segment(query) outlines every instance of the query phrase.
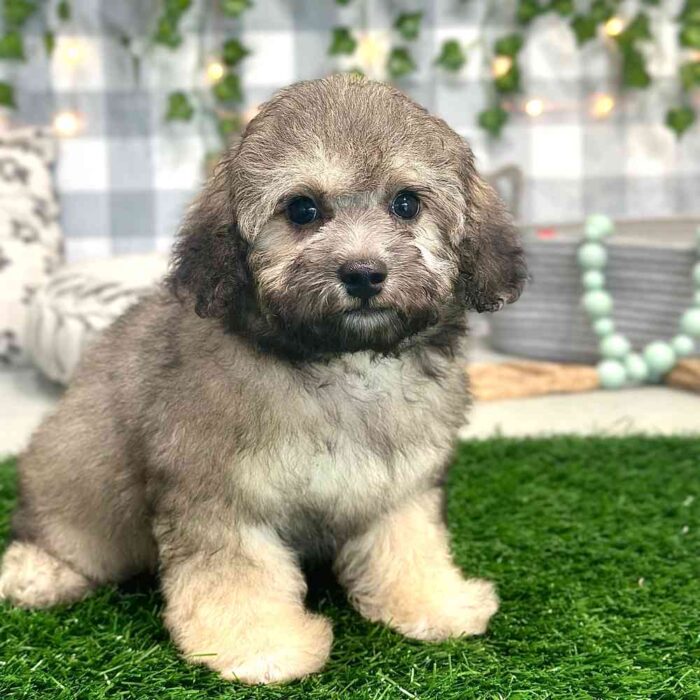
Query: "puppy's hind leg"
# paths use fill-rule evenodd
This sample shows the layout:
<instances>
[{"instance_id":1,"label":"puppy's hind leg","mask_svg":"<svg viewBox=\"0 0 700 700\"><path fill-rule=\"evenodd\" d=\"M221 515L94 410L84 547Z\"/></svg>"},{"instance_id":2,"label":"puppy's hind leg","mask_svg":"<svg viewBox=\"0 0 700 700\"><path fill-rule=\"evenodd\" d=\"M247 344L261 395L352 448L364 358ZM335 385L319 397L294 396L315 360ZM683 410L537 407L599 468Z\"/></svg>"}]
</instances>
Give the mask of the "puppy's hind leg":
<instances>
[{"instance_id":1,"label":"puppy's hind leg","mask_svg":"<svg viewBox=\"0 0 700 700\"><path fill-rule=\"evenodd\" d=\"M4 556L0 570L0 596L22 607L44 607L78 601L97 585L122 581L134 574L155 568L157 554L148 519L144 486L136 466L130 460L114 431L114 421L108 408L100 408L100 401L89 394L84 385L76 391L68 391L56 412L41 425L18 464L19 503L12 520L14 539Z\"/></svg>"},{"instance_id":2,"label":"puppy's hind leg","mask_svg":"<svg viewBox=\"0 0 700 700\"><path fill-rule=\"evenodd\" d=\"M44 608L63 603L72 603L84 598L94 586L93 582L66 564L35 544L28 542L15 541L9 546L4 555L0 569L0 600L5 599L18 606L28 608Z\"/></svg>"}]
</instances>

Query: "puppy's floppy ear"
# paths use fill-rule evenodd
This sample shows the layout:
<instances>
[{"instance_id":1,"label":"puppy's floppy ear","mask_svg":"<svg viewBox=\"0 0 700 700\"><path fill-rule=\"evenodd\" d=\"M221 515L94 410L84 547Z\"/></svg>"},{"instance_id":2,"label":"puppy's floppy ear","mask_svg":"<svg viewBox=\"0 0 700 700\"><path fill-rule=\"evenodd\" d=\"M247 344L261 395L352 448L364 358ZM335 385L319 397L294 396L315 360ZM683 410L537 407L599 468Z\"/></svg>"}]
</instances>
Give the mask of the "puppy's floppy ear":
<instances>
[{"instance_id":1,"label":"puppy's floppy ear","mask_svg":"<svg viewBox=\"0 0 700 700\"><path fill-rule=\"evenodd\" d=\"M479 312L500 310L504 305L516 301L520 295L528 276L519 234L502 202L494 190L475 173L472 164L468 161L465 225L458 247L461 283L467 306Z\"/></svg>"},{"instance_id":2,"label":"puppy's floppy ear","mask_svg":"<svg viewBox=\"0 0 700 700\"><path fill-rule=\"evenodd\" d=\"M230 151L222 160L204 190L191 207L179 232L173 250L167 282L170 289L179 299L188 294L193 297L195 312L202 317L222 317L231 310L234 304L240 304L247 300L250 287L250 278L247 263L247 245L241 236L235 221L233 196L230 173L233 166L233 155Z\"/></svg>"}]
</instances>

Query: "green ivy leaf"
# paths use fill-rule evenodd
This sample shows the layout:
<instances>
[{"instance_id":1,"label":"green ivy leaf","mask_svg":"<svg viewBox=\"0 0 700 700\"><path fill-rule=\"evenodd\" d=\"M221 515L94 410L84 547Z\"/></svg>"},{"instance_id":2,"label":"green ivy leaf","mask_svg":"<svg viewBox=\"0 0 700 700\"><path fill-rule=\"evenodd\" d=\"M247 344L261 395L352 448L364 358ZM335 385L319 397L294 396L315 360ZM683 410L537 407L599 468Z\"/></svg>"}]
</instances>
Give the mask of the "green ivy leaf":
<instances>
[{"instance_id":1,"label":"green ivy leaf","mask_svg":"<svg viewBox=\"0 0 700 700\"><path fill-rule=\"evenodd\" d=\"M51 56L54 50L55 46L55 37L54 33L50 31L46 31L44 34L44 45L47 55Z\"/></svg>"},{"instance_id":2,"label":"green ivy leaf","mask_svg":"<svg viewBox=\"0 0 700 700\"><path fill-rule=\"evenodd\" d=\"M673 108L668 110L665 122L668 127L679 137L692 126L696 119L696 115L692 108L688 106Z\"/></svg>"},{"instance_id":3,"label":"green ivy leaf","mask_svg":"<svg viewBox=\"0 0 700 700\"><path fill-rule=\"evenodd\" d=\"M518 34L510 34L497 40L494 45L494 51L496 55L503 55L511 57L515 57L522 47L524 42L522 35Z\"/></svg>"},{"instance_id":4,"label":"green ivy leaf","mask_svg":"<svg viewBox=\"0 0 700 700\"><path fill-rule=\"evenodd\" d=\"M159 20L154 38L155 42L167 46L172 49L176 48L182 43L182 37L178 31L176 24L167 16L162 16Z\"/></svg>"},{"instance_id":5,"label":"green ivy leaf","mask_svg":"<svg viewBox=\"0 0 700 700\"><path fill-rule=\"evenodd\" d=\"M537 0L520 0L518 4L516 15L517 21L522 24L528 24L543 11L543 7L539 4Z\"/></svg>"},{"instance_id":6,"label":"green ivy leaf","mask_svg":"<svg viewBox=\"0 0 700 700\"><path fill-rule=\"evenodd\" d=\"M390 53L387 62L387 69L392 79L397 79L405 76L416 70L416 66L408 49L401 47L394 47Z\"/></svg>"},{"instance_id":7,"label":"green ivy leaf","mask_svg":"<svg viewBox=\"0 0 700 700\"><path fill-rule=\"evenodd\" d=\"M700 23L700 0L686 0L686 2L679 17L680 20L685 23Z\"/></svg>"},{"instance_id":8,"label":"green ivy leaf","mask_svg":"<svg viewBox=\"0 0 700 700\"><path fill-rule=\"evenodd\" d=\"M556 12L562 16L570 16L574 11L574 4L573 0L552 0L550 4L550 9Z\"/></svg>"},{"instance_id":9,"label":"green ivy leaf","mask_svg":"<svg viewBox=\"0 0 700 700\"><path fill-rule=\"evenodd\" d=\"M14 88L12 85L6 82L0 82L0 105L11 108L17 107L16 106Z\"/></svg>"},{"instance_id":10,"label":"green ivy leaf","mask_svg":"<svg viewBox=\"0 0 700 700\"><path fill-rule=\"evenodd\" d=\"M495 78L494 81L494 85L497 91L502 94L507 94L517 92L520 88L520 83L521 77L519 68L517 64L513 63L509 70L504 74Z\"/></svg>"},{"instance_id":11,"label":"green ivy leaf","mask_svg":"<svg viewBox=\"0 0 700 700\"><path fill-rule=\"evenodd\" d=\"M605 22L613 16L614 12L613 8L610 3L605 0L595 0L591 5L589 14L590 18L597 24Z\"/></svg>"},{"instance_id":12,"label":"green ivy leaf","mask_svg":"<svg viewBox=\"0 0 700 700\"><path fill-rule=\"evenodd\" d=\"M457 40L447 40L442 44L441 51L436 60L436 64L448 71L457 72L463 67L466 62L467 58L460 44Z\"/></svg>"},{"instance_id":13,"label":"green ivy leaf","mask_svg":"<svg viewBox=\"0 0 700 700\"><path fill-rule=\"evenodd\" d=\"M3 12L6 24L6 28L18 28L24 25L26 21L36 10L36 4L27 0L5 0Z\"/></svg>"},{"instance_id":14,"label":"green ivy leaf","mask_svg":"<svg viewBox=\"0 0 700 700\"><path fill-rule=\"evenodd\" d=\"M66 21L70 20L71 16L71 8L70 4L68 0L61 0L58 4L57 8L57 12L58 18L62 21Z\"/></svg>"},{"instance_id":15,"label":"green ivy leaf","mask_svg":"<svg viewBox=\"0 0 700 700\"><path fill-rule=\"evenodd\" d=\"M352 35L347 27L334 27L332 33L331 43L328 50L328 55L334 55L353 54L357 46L357 41Z\"/></svg>"},{"instance_id":16,"label":"green ivy leaf","mask_svg":"<svg viewBox=\"0 0 700 700\"><path fill-rule=\"evenodd\" d=\"M409 40L413 40L418 37L420 30L423 12L414 12L412 13L403 13L399 15L394 24L394 28L399 32L404 39Z\"/></svg>"},{"instance_id":17,"label":"green ivy leaf","mask_svg":"<svg viewBox=\"0 0 700 700\"><path fill-rule=\"evenodd\" d=\"M241 121L239 115L226 115L218 118L217 123L217 127L220 135L227 141L231 134L241 130Z\"/></svg>"},{"instance_id":18,"label":"green ivy leaf","mask_svg":"<svg viewBox=\"0 0 700 700\"><path fill-rule=\"evenodd\" d=\"M507 111L500 106L495 106L481 112L478 116L478 124L490 134L495 137L499 136L502 129L508 120L509 116Z\"/></svg>"},{"instance_id":19,"label":"green ivy leaf","mask_svg":"<svg viewBox=\"0 0 700 700\"><path fill-rule=\"evenodd\" d=\"M191 5L191 0L165 0L165 13L170 16L179 18Z\"/></svg>"},{"instance_id":20,"label":"green ivy leaf","mask_svg":"<svg viewBox=\"0 0 700 700\"><path fill-rule=\"evenodd\" d=\"M346 6L350 4L351 0L336 0L336 4L343 6Z\"/></svg>"},{"instance_id":21,"label":"green ivy leaf","mask_svg":"<svg viewBox=\"0 0 700 700\"><path fill-rule=\"evenodd\" d=\"M631 46L622 52L622 83L625 87L636 88L645 88L649 86L651 79L645 64L643 56L635 47Z\"/></svg>"},{"instance_id":22,"label":"green ivy leaf","mask_svg":"<svg viewBox=\"0 0 700 700\"><path fill-rule=\"evenodd\" d=\"M571 26L576 38L577 44L580 46L592 39L596 36L597 24L590 16L584 15L578 15L571 21Z\"/></svg>"},{"instance_id":23,"label":"green ivy leaf","mask_svg":"<svg viewBox=\"0 0 700 700\"><path fill-rule=\"evenodd\" d=\"M194 113L194 110L187 95L182 92L173 92L168 97L166 116L166 121L190 121Z\"/></svg>"},{"instance_id":24,"label":"green ivy leaf","mask_svg":"<svg viewBox=\"0 0 700 700\"><path fill-rule=\"evenodd\" d=\"M222 79L213 86L212 91L216 98L221 102L241 102L243 98L242 89L239 75L232 73L227 73Z\"/></svg>"},{"instance_id":25,"label":"green ivy leaf","mask_svg":"<svg viewBox=\"0 0 700 700\"><path fill-rule=\"evenodd\" d=\"M249 54L249 50L244 47L238 39L233 38L226 41L223 46L223 61L229 66L235 66Z\"/></svg>"},{"instance_id":26,"label":"green ivy leaf","mask_svg":"<svg viewBox=\"0 0 700 700\"><path fill-rule=\"evenodd\" d=\"M0 38L0 59L15 60L24 60L25 57L23 39L21 34L16 31L12 31Z\"/></svg>"},{"instance_id":27,"label":"green ivy leaf","mask_svg":"<svg viewBox=\"0 0 700 700\"><path fill-rule=\"evenodd\" d=\"M690 61L692 62L687 62L681 65L679 72L679 74L683 88L687 91L691 90L694 86L700 86L700 61Z\"/></svg>"},{"instance_id":28,"label":"green ivy leaf","mask_svg":"<svg viewBox=\"0 0 700 700\"><path fill-rule=\"evenodd\" d=\"M700 21L696 22L690 22L681 27L680 36L680 42L682 46L695 49L700 49Z\"/></svg>"},{"instance_id":29,"label":"green ivy leaf","mask_svg":"<svg viewBox=\"0 0 700 700\"><path fill-rule=\"evenodd\" d=\"M643 12L639 12L636 16L616 38L619 45L624 46L632 45L638 41L652 39L650 27L649 16Z\"/></svg>"},{"instance_id":30,"label":"green ivy leaf","mask_svg":"<svg viewBox=\"0 0 700 700\"><path fill-rule=\"evenodd\" d=\"M227 16L237 18L245 11L252 6L251 0L222 0L221 4L223 13Z\"/></svg>"}]
</instances>

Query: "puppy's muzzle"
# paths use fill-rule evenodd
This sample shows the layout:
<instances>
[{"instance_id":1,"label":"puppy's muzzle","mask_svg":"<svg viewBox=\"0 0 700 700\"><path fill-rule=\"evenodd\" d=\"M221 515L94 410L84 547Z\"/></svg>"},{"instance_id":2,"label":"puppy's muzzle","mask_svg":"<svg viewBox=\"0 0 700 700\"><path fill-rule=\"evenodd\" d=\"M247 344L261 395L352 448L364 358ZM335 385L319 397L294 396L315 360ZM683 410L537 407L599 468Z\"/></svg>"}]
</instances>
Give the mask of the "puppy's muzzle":
<instances>
[{"instance_id":1,"label":"puppy's muzzle","mask_svg":"<svg viewBox=\"0 0 700 700\"><path fill-rule=\"evenodd\" d=\"M373 259L372 261L354 261L345 263L338 269L338 275L346 290L350 296L364 300L368 300L381 292L388 274L387 264Z\"/></svg>"}]
</instances>

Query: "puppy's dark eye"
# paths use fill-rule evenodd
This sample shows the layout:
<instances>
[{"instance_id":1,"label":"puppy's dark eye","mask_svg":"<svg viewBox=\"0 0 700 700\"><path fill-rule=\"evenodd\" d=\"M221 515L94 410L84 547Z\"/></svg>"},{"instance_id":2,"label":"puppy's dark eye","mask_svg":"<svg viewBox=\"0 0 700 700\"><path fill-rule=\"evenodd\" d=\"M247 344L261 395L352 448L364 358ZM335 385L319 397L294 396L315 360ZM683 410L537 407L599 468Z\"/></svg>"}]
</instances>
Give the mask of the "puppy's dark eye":
<instances>
[{"instance_id":1,"label":"puppy's dark eye","mask_svg":"<svg viewBox=\"0 0 700 700\"><path fill-rule=\"evenodd\" d=\"M420 201L418 197L415 193L408 191L403 191L398 193L392 202L390 208L392 213L398 217L404 219L412 219L416 217L420 210Z\"/></svg>"},{"instance_id":2,"label":"puppy's dark eye","mask_svg":"<svg viewBox=\"0 0 700 700\"><path fill-rule=\"evenodd\" d=\"M301 226L311 223L317 219L319 214L318 209L314 201L309 197L303 196L299 196L292 199L288 204L286 208L286 212L289 219L293 224Z\"/></svg>"}]
</instances>

